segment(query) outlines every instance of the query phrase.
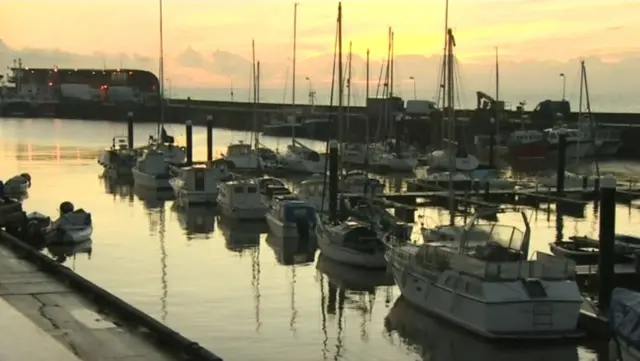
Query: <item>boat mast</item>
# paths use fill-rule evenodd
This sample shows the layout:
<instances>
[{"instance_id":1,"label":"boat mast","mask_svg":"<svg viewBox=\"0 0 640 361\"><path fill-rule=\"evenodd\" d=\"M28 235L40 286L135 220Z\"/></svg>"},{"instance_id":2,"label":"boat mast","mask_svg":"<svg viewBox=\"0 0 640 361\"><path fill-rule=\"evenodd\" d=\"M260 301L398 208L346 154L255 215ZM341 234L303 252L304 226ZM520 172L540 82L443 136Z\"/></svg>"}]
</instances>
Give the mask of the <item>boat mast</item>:
<instances>
[{"instance_id":1,"label":"boat mast","mask_svg":"<svg viewBox=\"0 0 640 361\"><path fill-rule=\"evenodd\" d=\"M339 2L338 13L338 80L339 78L338 93L338 138L340 146L340 155L344 154L343 149L343 120L344 116L343 103L344 99L343 72L342 30L342 2ZM342 161L342 156L340 158Z\"/></svg>"},{"instance_id":2,"label":"boat mast","mask_svg":"<svg viewBox=\"0 0 640 361\"><path fill-rule=\"evenodd\" d=\"M499 100L499 80L500 76L499 69L499 62L498 47L496 47L495 50L495 70L496 74L495 85L495 101L498 102Z\"/></svg>"},{"instance_id":3,"label":"boat mast","mask_svg":"<svg viewBox=\"0 0 640 361\"><path fill-rule=\"evenodd\" d=\"M449 16L449 0L446 0L445 5L445 17L444 30L445 36L443 50L443 56L442 71L441 75L442 83L440 84L441 88L441 92L443 96L442 107L443 111L446 107L447 99L446 93L447 95L447 69L448 65L447 62L448 56L447 52L448 46L448 39L447 34L449 30L448 24ZM441 121L442 139L446 138L445 118L444 113Z\"/></svg>"},{"instance_id":4,"label":"boat mast","mask_svg":"<svg viewBox=\"0 0 640 361\"><path fill-rule=\"evenodd\" d=\"M455 120L454 97L454 75L453 68L454 64L453 57L453 48L455 45L455 41L453 36L452 29L447 29L447 72L447 94L448 122L448 146L449 170L449 198L450 220L450 225L454 225L455 220L454 205L453 174L455 171L455 150L454 146L455 132Z\"/></svg>"},{"instance_id":5,"label":"boat mast","mask_svg":"<svg viewBox=\"0 0 640 361\"><path fill-rule=\"evenodd\" d=\"M296 100L296 56L297 50L296 52L297 44L297 14L298 2L295 2L294 5L293 31L293 45L292 68L292 102L294 114L296 114L295 104ZM295 126L292 125L292 145L295 146Z\"/></svg>"},{"instance_id":6,"label":"boat mast","mask_svg":"<svg viewBox=\"0 0 640 361\"><path fill-rule=\"evenodd\" d=\"M588 82L587 71L584 59L581 63L582 65L582 71L584 82L584 88L586 104L586 109L589 119L589 123L591 136L594 148L594 154L597 156L596 141L596 126L595 121L593 117L591 109ZM596 171L596 175L599 179L600 176L599 163L596 156L595 163Z\"/></svg>"},{"instance_id":7,"label":"boat mast","mask_svg":"<svg viewBox=\"0 0 640 361\"><path fill-rule=\"evenodd\" d=\"M368 101L369 97L370 85L370 49L367 49L366 58L366 82L365 101L364 105L367 106ZM365 143L368 148L369 140L369 136L370 132L369 125L369 119L367 118L365 125L366 132L365 137Z\"/></svg>"},{"instance_id":8,"label":"boat mast","mask_svg":"<svg viewBox=\"0 0 640 361\"><path fill-rule=\"evenodd\" d=\"M252 39L252 75L251 75L253 83L253 127L251 137L253 138L255 135L257 127L257 95L258 97L257 91L258 87L257 86L257 71L256 67L255 46L255 41L256 40ZM255 148L258 148L257 137L254 143Z\"/></svg>"},{"instance_id":9,"label":"boat mast","mask_svg":"<svg viewBox=\"0 0 640 361\"><path fill-rule=\"evenodd\" d=\"M163 36L163 0L159 0L159 62L159 77L160 79L159 84L160 106L160 121L157 126L157 133L158 141L161 141L161 130L164 124L164 109L165 105L164 88L164 59Z\"/></svg>"},{"instance_id":10,"label":"boat mast","mask_svg":"<svg viewBox=\"0 0 640 361\"><path fill-rule=\"evenodd\" d=\"M350 40L349 45L349 52L347 62L348 62L347 75L346 83L347 93L346 116L346 123L347 133L349 132L350 126L350 117L351 95L351 87L352 65L352 43Z\"/></svg>"}]
</instances>

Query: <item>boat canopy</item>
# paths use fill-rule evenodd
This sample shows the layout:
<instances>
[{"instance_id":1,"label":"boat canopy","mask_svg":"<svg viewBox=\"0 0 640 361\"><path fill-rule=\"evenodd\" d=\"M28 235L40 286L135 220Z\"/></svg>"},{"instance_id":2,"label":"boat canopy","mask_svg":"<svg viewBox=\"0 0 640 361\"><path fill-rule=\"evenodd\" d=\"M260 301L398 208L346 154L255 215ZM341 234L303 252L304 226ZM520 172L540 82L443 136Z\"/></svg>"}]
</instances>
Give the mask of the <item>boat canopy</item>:
<instances>
[{"instance_id":1,"label":"boat canopy","mask_svg":"<svg viewBox=\"0 0 640 361\"><path fill-rule=\"evenodd\" d=\"M303 201L297 200L288 200L282 205L283 211L283 215L285 222L292 222L294 223L300 219L306 220L315 225L316 217L316 212L315 208L311 205Z\"/></svg>"},{"instance_id":2,"label":"boat canopy","mask_svg":"<svg viewBox=\"0 0 640 361\"><path fill-rule=\"evenodd\" d=\"M621 338L629 344L636 348L640 349L640 293L622 288L616 288L613 292L611 302L609 320L612 328L617 337Z\"/></svg>"}]
</instances>

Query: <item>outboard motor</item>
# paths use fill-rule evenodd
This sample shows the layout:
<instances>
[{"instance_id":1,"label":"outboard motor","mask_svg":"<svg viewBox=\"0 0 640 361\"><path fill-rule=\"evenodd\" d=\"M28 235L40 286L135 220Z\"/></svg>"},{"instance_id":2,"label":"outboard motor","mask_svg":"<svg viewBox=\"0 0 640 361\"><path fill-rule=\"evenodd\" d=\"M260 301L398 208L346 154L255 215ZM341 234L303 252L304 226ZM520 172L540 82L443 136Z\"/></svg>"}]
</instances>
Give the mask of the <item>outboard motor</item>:
<instances>
[{"instance_id":1,"label":"outboard motor","mask_svg":"<svg viewBox=\"0 0 640 361\"><path fill-rule=\"evenodd\" d=\"M59 209L61 215L71 213L75 210L74 206L71 202L65 201L60 204Z\"/></svg>"}]
</instances>

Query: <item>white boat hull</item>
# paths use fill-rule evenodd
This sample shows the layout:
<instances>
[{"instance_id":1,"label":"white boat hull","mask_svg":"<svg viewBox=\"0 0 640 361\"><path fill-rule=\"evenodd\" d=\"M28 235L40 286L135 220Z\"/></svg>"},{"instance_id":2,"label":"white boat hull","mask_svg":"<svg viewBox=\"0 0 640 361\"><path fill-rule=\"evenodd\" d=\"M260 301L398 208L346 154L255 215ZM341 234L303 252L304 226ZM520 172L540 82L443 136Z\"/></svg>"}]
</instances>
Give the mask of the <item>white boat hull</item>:
<instances>
[{"instance_id":1,"label":"white boat hull","mask_svg":"<svg viewBox=\"0 0 640 361\"><path fill-rule=\"evenodd\" d=\"M293 223L284 223L268 212L265 217L271 234L279 239L299 239L300 237L297 225ZM309 233L309 240L317 238L315 232L310 226Z\"/></svg>"},{"instance_id":2,"label":"white boat hull","mask_svg":"<svg viewBox=\"0 0 640 361\"><path fill-rule=\"evenodd\" d=\"M45 237L48 242L54 244L58 243L67 244L76 244L84 242L90 240L92 235L93 229L91 225L87 226L77 226L65 227L58 229L53 229L46 233Z\"/></svg>"},{"instance_id":3,"label":"white boat hull","mask_svg":"<svg viewBox=\"0 0 640 361\"><path fill-rule=\"evenodd\" d=\"M227 203L223 203L219 202L218 205L220 212L224 217L235 220L256 221L265 219L265 216L268 210L266 206L262 205L258 207L245 208L243 207L233 207Z\"/></svg>"},{"instance_id":4,"label":"white boat hull","mask_svg":"<svg viewBox=\"0 0 640 361\"><path fill-rule=\"evenodd\" d=\"M202 191L190 190L183 188L183 182L174 178L169 180L169 183L174 192L174 193L179 204L183 205L192 204L217 204L218 191L217 188L209 191Z\"/></svg>"},{"instance_id":5,"label":"white boat hull","mask_svg":"<svg viewBox=\"0 0 640 361\"><path fill-rule=\"evenodd\" d=\"M537 301L531 300L492 303L450 290L393 266L392 271L395 281L406 300L421 310L442 318L483 337L494 339L541 339L577 336L577 321L581 305L581 300L572 300L570 296L565 299ZM563 292L562 288L570 287L571 283L541 281L547 289L552 288L561 294L570 295L570 292ZM485 295L489 294L492 290L485 285L483 290ZM520 282L516 280L511 283L517 284ZM573 287L577 288L577 284L573 283Z\"/></svg>"},{"instance_id":6,"label":"white boat hull","mask_svg":"<svg viewBox=\"0 0 640 361\"><path fill-rule=\"evenodd\" d=\"M323 232L316 232L316 235L319 249L323 255L335 261L357 267L370 268L382 268L386 267L387 263L384 255L384 251L380 251L369 254L355 251L355 250L337 245L326 238L327 234Z\"/></svg>"},{"instance_id":7,"label":"white boat hull","mask_svg":"<svg viewBox=\"0 0 640 361\"><path fill-rule=\"evenodd\" d=\"M417 165L418 161L414 158L382 158L375 164L379 167L387 169L391 171L400 172L412 172Z\"/></svg>"},{"instance_id":8,"label":"white boat hull","mask_svg":"<svg viewBox=\"0 0 640 361\"><path fill-rule=\"evenodd\" d=\"M145 173L140 171L134 167L131 172L136 186L149 188L162 189L166 189L171 188L169 181L171 179L170 175L156 175Z\"/></svg>"}]
</instances>

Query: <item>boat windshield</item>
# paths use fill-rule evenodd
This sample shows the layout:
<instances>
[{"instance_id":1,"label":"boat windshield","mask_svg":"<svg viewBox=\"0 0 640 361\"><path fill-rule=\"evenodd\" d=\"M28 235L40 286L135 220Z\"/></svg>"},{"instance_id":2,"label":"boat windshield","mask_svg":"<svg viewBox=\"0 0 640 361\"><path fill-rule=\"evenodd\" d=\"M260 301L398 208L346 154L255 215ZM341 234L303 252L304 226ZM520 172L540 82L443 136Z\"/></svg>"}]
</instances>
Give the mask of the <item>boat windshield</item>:
<instances>
[{"instance_id":1,"label":"boat windshield","mask_svg":"<svg viewBox=\"0 0 640 361\"><path fill-rule=\"evenodd\" d=\"M467 239L472 239L477 246L478 243L487 245L498 246L507 250L511 250L517 252L521 252L525 245L525 233L517 228L512 226L497 224L473 224L467 231Z\"/></svg>"}]
</instances>

